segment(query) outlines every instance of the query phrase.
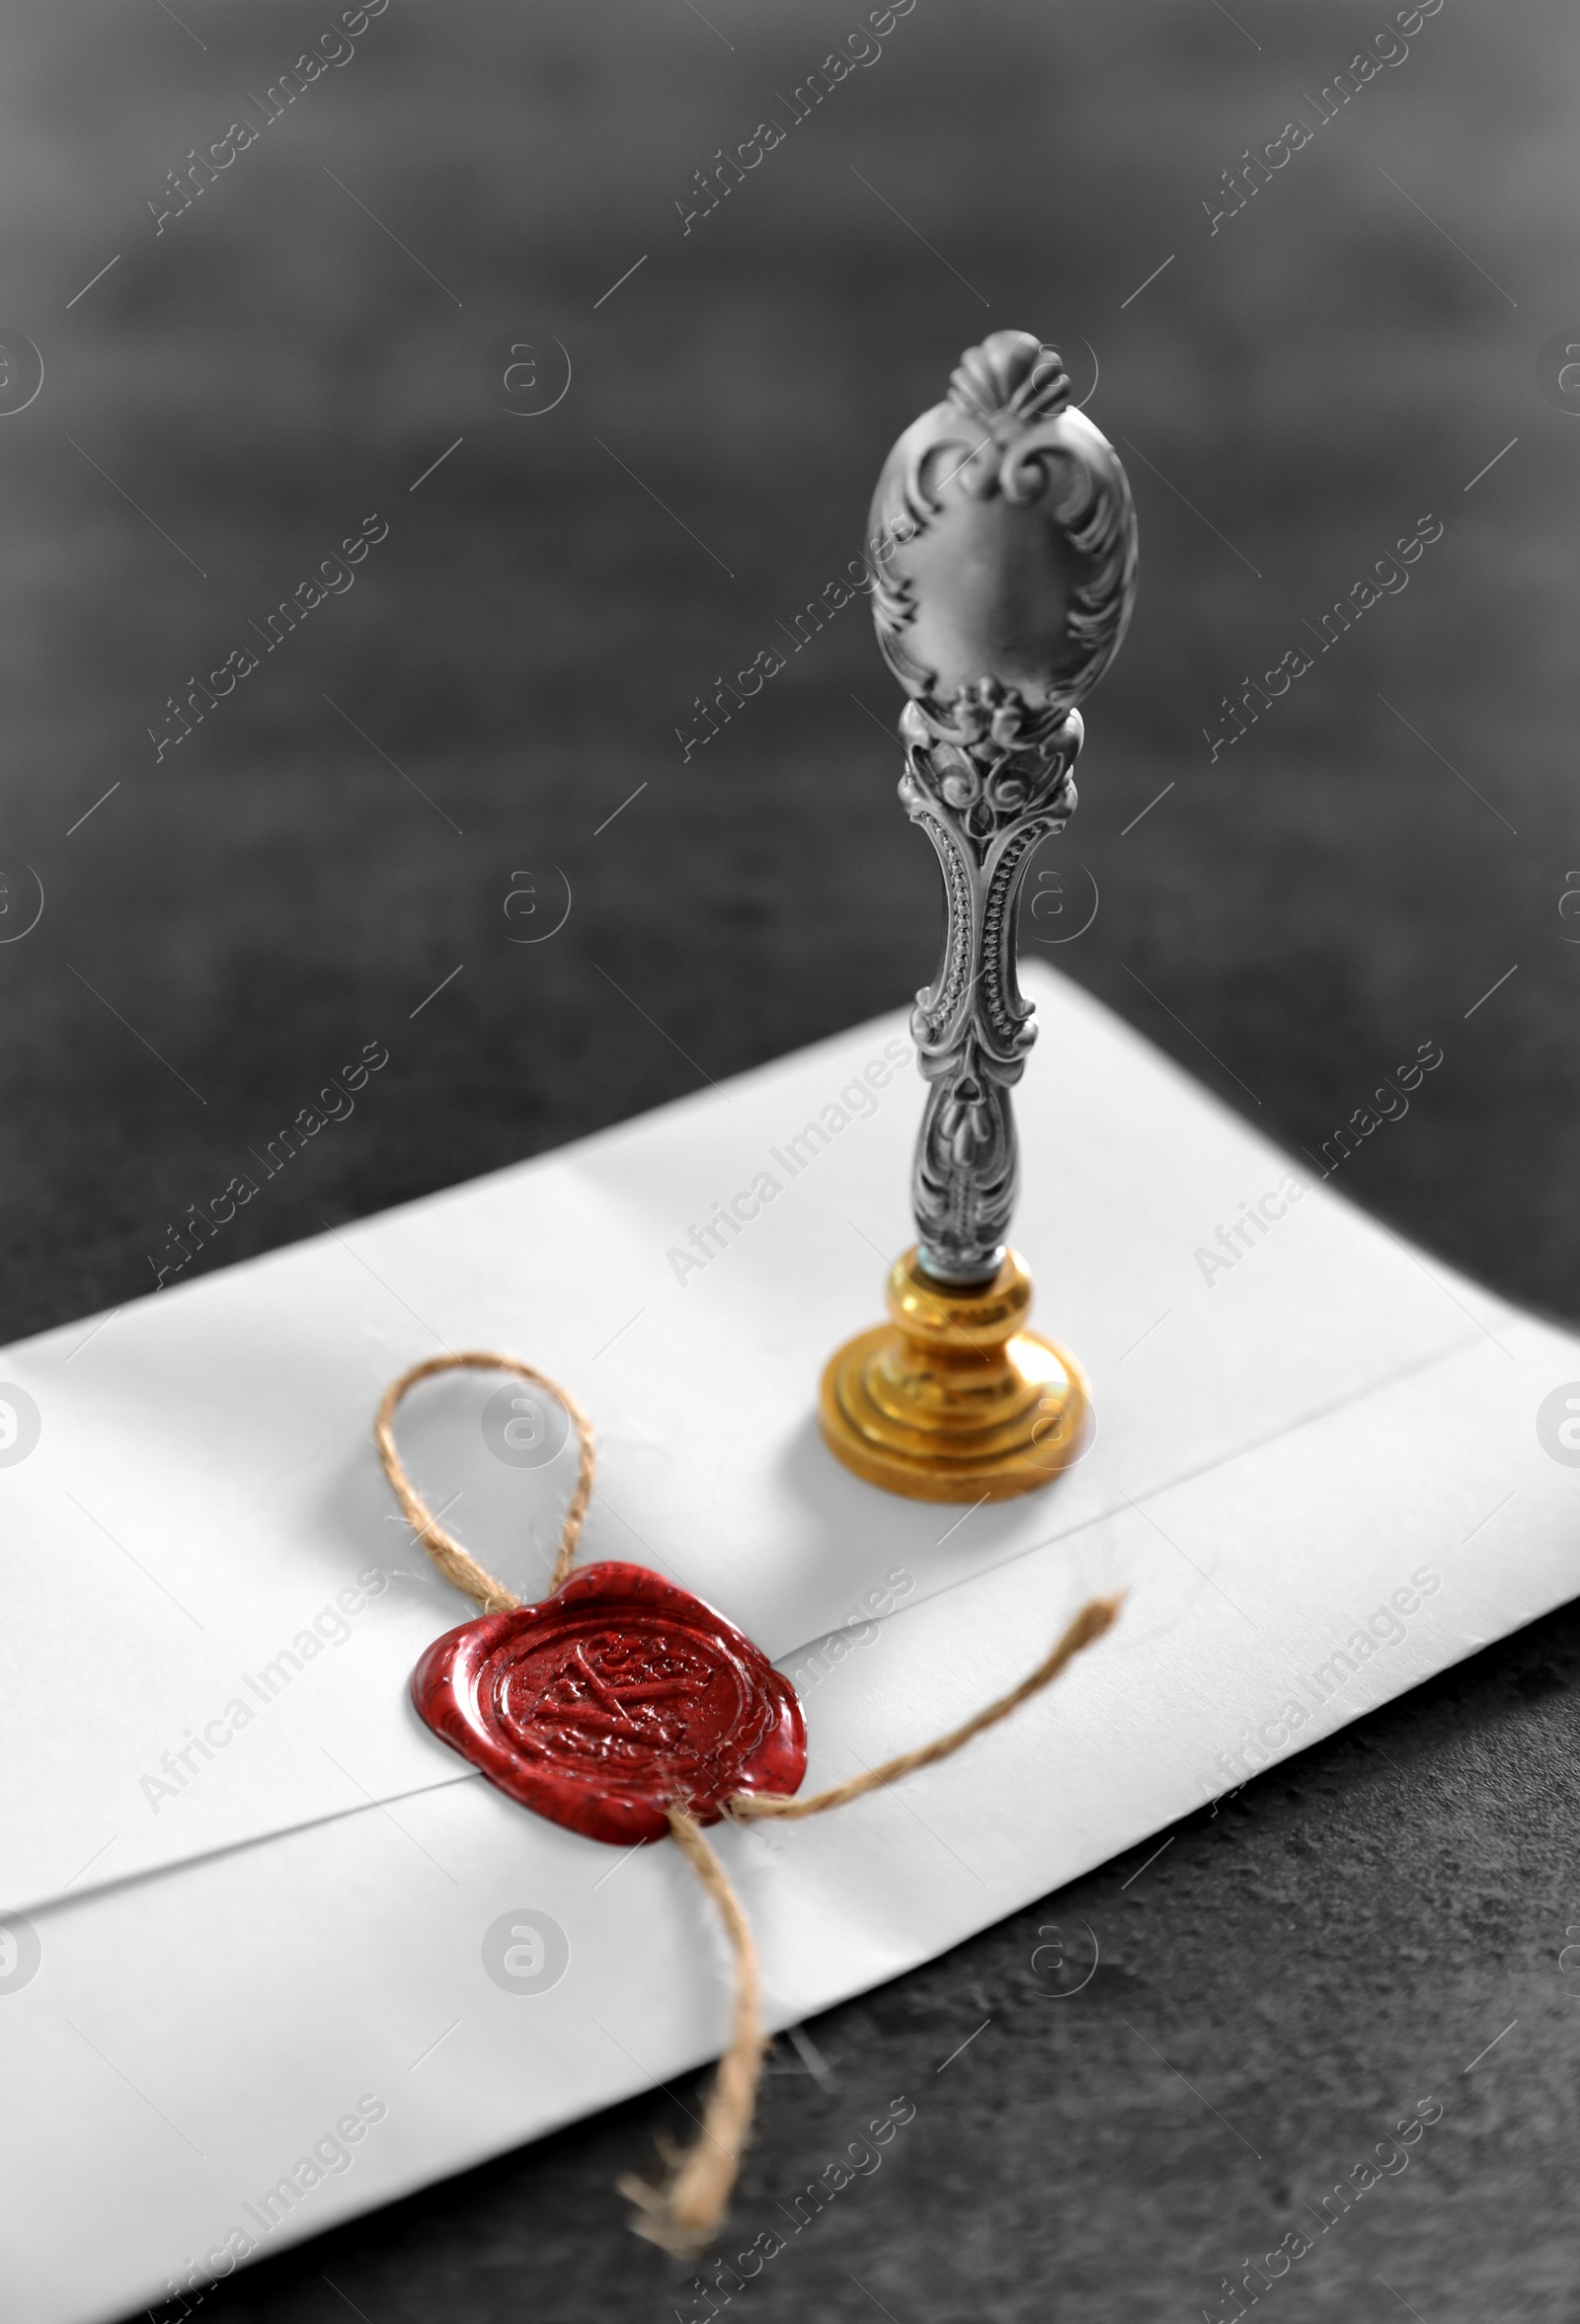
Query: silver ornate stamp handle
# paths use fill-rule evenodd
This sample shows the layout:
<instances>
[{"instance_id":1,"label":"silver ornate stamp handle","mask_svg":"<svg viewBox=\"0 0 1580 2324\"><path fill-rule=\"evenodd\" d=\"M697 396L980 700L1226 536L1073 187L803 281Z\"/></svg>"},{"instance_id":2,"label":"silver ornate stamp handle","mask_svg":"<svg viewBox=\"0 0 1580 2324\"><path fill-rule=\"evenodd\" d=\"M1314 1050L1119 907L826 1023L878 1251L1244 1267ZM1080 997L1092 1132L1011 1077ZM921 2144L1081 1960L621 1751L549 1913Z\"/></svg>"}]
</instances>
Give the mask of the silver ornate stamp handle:
<instances>
[{"instance_id":1,"label":"silver ornate stamp handle","mask_svg":"<svg viewBox=\"0 0 1580 2324\"><path fill-rule=\"evenodd\" d=\"M869 522L876 626L883 656L910 698L899 723L908 757L899 796L936 847L945 885L947 923L939 971L919 993L910 1024L928 1093L915 1156L912 1195L922 1271L941 1285L979 1284L994 1277L1003 1261L1018 1182L1018 1150L1010 1098L1035 1038L1034 1011L1017 986L1015 917L1024 873L1039 842L1064 828L1077 802L1071 771L1084 737L1078 704L1114 659L1130 618L1137 586L1137 524L1127 479L1111 444L1069 400L1061 356L1028 334L1004 331L964 354L946 399L903 433L883 467Z\"/></svg>"}]
</instances>

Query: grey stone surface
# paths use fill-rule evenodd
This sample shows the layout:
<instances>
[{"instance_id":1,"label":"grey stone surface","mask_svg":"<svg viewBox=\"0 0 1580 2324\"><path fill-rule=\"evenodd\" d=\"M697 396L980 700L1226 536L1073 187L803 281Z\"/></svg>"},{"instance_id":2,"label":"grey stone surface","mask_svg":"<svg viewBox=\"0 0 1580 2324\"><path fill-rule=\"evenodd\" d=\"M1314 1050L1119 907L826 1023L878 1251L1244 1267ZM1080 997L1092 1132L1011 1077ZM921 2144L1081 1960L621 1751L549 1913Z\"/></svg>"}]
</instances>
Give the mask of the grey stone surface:
<instances>
[{"instance_id":1,"label":"grey stone surface","mask_svg":"<svg viewBox=\"0 0 1580 2324\"><path fill-rule=\"evenodd\" d=\"M392 1050L375 1094L242 1212L204 1262L216 1266L557 1143L905 1000L931 968L934 867L893 801L895 695L852 605L689 762L676 736L699 689L745 666L851 558L879 459L969 342L997 325L1081 333L1102 364L1092 411L1128 461L1142 516L1144 594L1125 656L1093 700L1070 849L1101 887L1092 929L1054 958L1293 1151L1314 1150L1423 1039L1447 1051L1429 1091L1343 1166L1338 1184L1429 1248L1551 1313L1580 1314L1576 977L1556 899L1580 839L1572 797L1575 421L1539 392L1537 352L1575 316L1574 30L1556 0L1451 0L1215 233L1221 172L1306 107L1391 13L1357 4L922 0L715 211L681 230L691 173L764 117L858 19L834 7L401 0L161 234L147 200L331 20L317 4L122 9L93 0L15 30L0 113L0 322L42 348L43 392L0 426L6 508L0 848L42 878L43 918L0 957L0 1310L10 1337L147 1291L168 1221L212 1193L370 1037ZM759 2223L871 2107L905 2090L918 2109L891 2157L732 2304L769 2317L1195 2316L1242 2251L1260 2256L1416 2096L1444 2100L1442 2125L1260 2302L1295 2318L1572 2314L1573 2003L1552 1941L1572 1898L1574 1617L1562 1614L1190 1824L1143 1875L1129 1861L811 2030L833 2080L776 2075L740 2211ZM655 2097L261 2267L222 2297L237 2317L660 2317L678 2304L663 2263L624 2234L608 2182L683 2119ZM391 525L358 573L161 760L146 731L372 509ZM571 391L543 418L504 412L482 388L482 350L515 325L553 332L573 355ZM1444 537L1324 655L1309 627L1428 511ZM1100 1932L1103 1965L1078 1996L1033 1990L1038 1925L1072 1909ZM565 871L574 909L549 944L512 947L502 905L514 868ZM1221 696L1307 644L1315 665L1214 761Z\"/></svg>"}]
</instances>

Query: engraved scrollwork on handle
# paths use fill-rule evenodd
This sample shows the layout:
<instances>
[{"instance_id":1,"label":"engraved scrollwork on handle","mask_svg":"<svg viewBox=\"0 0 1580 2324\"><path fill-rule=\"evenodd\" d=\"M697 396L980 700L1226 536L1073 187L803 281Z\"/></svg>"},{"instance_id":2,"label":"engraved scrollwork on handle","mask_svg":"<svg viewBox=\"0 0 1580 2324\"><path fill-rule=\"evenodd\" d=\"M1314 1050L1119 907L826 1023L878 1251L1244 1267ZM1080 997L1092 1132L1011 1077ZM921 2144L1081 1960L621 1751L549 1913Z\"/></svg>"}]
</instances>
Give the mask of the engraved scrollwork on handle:
<instances>
[{"instance_id":1,"label":"engraved scrollwork on handle","mask_svg":"<svg viewBox=\"0 0 1580 2324\"><path fill-rule=\"evenodd\" d=\"M921 1072L930 1085L914 1163L912 1198L927 1270L945 1281L972 1281L994 1274L1000 1262L1017 1190L1018 1149L1007 1091L1020 1079L1035 1034L1032 1007L1018 989L1014 934L1017 897L1033 851L1044 838L1062 829L1076 802L1071 769L1083 738L1079 713L1069 712L1030 747L941 740L919 708L911 703L901 719L908 762L899 790L909 814L928 833L943 871L948 915L939 971L918 996L910 1024Z\"/></svg>"},{"instance_id":2,"label":"engraved scrollwork on handle","mask_svg":"<svg viewBox=\"0 0 1580 2324\"><path fill-rule=\"evenodd\" d=\"M1076 803L1071 771L1084 732L1076 707L1117 654L1135 601L1137 531L1128 483L1112 445L1067 400L1068 382L1058 354L1025 333L999 332L962 357L947 398L899 438L880 478L869 524L875 623L883 656L911 698L900 722L908 758L900 798L933 842L943 874L948 916L939 972L919 994L911 1026L928 1091L912 1179L922 1268L944 1283L976 1282L993 1275L1002 1259L1017 1187L1018 1154L1009 1095L1035 1038L1031 1007L1017 986L1014 928L1019 890L1035 846L1064 827Z\"/></svg>"}]
</instances>

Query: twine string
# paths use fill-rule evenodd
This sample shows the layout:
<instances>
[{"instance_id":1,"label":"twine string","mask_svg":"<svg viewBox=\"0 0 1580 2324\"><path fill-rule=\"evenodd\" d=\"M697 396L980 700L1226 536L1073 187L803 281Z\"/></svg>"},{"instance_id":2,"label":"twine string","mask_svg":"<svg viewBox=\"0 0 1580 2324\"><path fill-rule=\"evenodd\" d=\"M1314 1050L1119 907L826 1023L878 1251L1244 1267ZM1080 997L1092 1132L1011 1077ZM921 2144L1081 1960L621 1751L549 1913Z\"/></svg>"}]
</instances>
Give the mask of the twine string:
<instances>
[{"instance_id":1,"label":"twine string","mask_svg":"<svg viewBox=\"0 0 1580 2324\"><path fill-rule=\"evenodd\" d=\"M1095 1597L1082 1606L1042 1663L1009 1691L934 1742L887 1760L875 1768L808 1798L773 1794L738 1794L729 1802L730 1814L738 1820L768 1818L786 1820L809 1817L851 1802L953 1755L976 1737L1013 1714L1020 1706L1057 1679L1069 1661L1103 1635L1117 1618L1123 1596Z\"/></svg>"},{"instance_id":2,"label":"twine string","mask_svg":"<svg viewBox=\"0 0 1580 2324\"><path fill-rule=\"evenodd\" d=\"M760 1967L749 1918L718 1857L687 1809L672 1804L668 1811L672 1834L718 1912L734 1955L735 1986L731 2034L706 2104L699 2133L691 2148L676 2158L667 2183L655 2188L632 2173L621 2176L617 2187L636 2208L635 2230L676 2258L694 2259L714 2240L726 2212L752 2125L765 2043L761 2017Z\"/></svg>"},{"instance_id":3,"label":"twine string","mask_svg":"<svg viewBox=\"0 0 1580 2324\"><path fill-rule=\"evenodd\" d=\"M559 1588L570 1572L592 1495L595 1461L595 1435L591 1421L571 1394L541 1371L507 1355L474 1350L432 1357L409 1368L388 1387L378 1408L373 1432L384 1472L412 1529L443 1577L472 1598L484 1613L515 1609L522 1601L476 1561L451 1534L441 1527L409 1479L394 1441L393 1416L409 1390L427 1378L454 1369L505 1370L546 1390L563 1404L577 1433L580 1451L579 1478L564 1518L558 1552L550 1580L550 1592Z\"/></svg>"},{"instance_id":4,"label":"twine string","mask_svg":"<svg viewBox=\"0 0 1580 2324\"><path fill-rule=\"evenodd\" d=\"M736 1891L686 1802L674 1801L666 1810L672 1835L718 1913L733 1956L735 1978L731 2031L693 2146L673 2156L668 2182L657 2188L628 2173L619 2189L636 2206L635 2230L677 2258L692 2260L711 2245L725 2216L752 2125L764 2052L760 1968L750 1925ZM393 1417L406 1392L425 1378L455 1368L503 1369L545 1389L563 1403L579 1435L579 1478L565 1516L550 1588L558 1590L571 1569L592 1495L596 1443L591 1422L567 1390L533 1367L500 1353L464 1352L431 1358L408 1369L385 1391L375 1422L375 1438L383 1467L409 1523L439 1571L486 1612L514 1609L521 1603L438 1524L406 1474L394 1441ZM948 1758L1054 1682L1073 1658L1102 1637L1119 1615L1122 1595L1088 1599L1040 1664L1010 1690L936 1740L808 1798L774 1794L735 1794L726 1805L731 1820L803 1819L847 1804Z\"/></svg>"}]
</instances>

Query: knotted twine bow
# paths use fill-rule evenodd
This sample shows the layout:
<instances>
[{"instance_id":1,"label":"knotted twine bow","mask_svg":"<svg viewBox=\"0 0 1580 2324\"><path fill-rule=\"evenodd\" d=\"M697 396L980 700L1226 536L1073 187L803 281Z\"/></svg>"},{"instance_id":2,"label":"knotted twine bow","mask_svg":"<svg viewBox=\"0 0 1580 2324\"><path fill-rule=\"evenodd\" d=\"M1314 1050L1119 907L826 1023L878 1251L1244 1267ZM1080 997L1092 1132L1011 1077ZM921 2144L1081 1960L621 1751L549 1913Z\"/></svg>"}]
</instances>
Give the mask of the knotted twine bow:
<instances>
[{"instance_id":1,"label":"knotted twine bow","mask_svg":"<svg viewBox=\"0 0 1580 2324\"><path fill-rule=\"evenodd\" d=\"M658 2189L627 2173L618 2184L638 2209L635 2230L675 2257L690 2260L710 2246L724 2218L752 2124L764 2051L759 1965L750 1923L721 1862L685 1806L672 1802L666 1808L672 1834L718 1911L734 1957L736 1983L731 2032L695 2142L687 2152L667 2156L672 2175ZM440 1573L487 1613L514 1610L523 1602L477 1562L438 1522L410 1482L395 1445L392 1417L407 1392L426 1378L453 1369L506 1370L545 1390L563 1405L576 1432L580 1454L578 1478L564 1520L549 1589L556 1592L569 1575L592 1497L595 1460L593 1425L570 1393L540 1370L503 1354L473 1351L432 1357L405 1371L385 1390L373 1430L381 1463L408 1522ZM810 1797L737 1793L727 1804L732 1820L802 1819L849 1803L954 1754L1055 1681L1073 1657L1101 1637L1116 1619L1122 1600L1118 1595L1087 1600L1043 1661L1011 1690L933 1742Z\"/></svg>"}]
</instances>

